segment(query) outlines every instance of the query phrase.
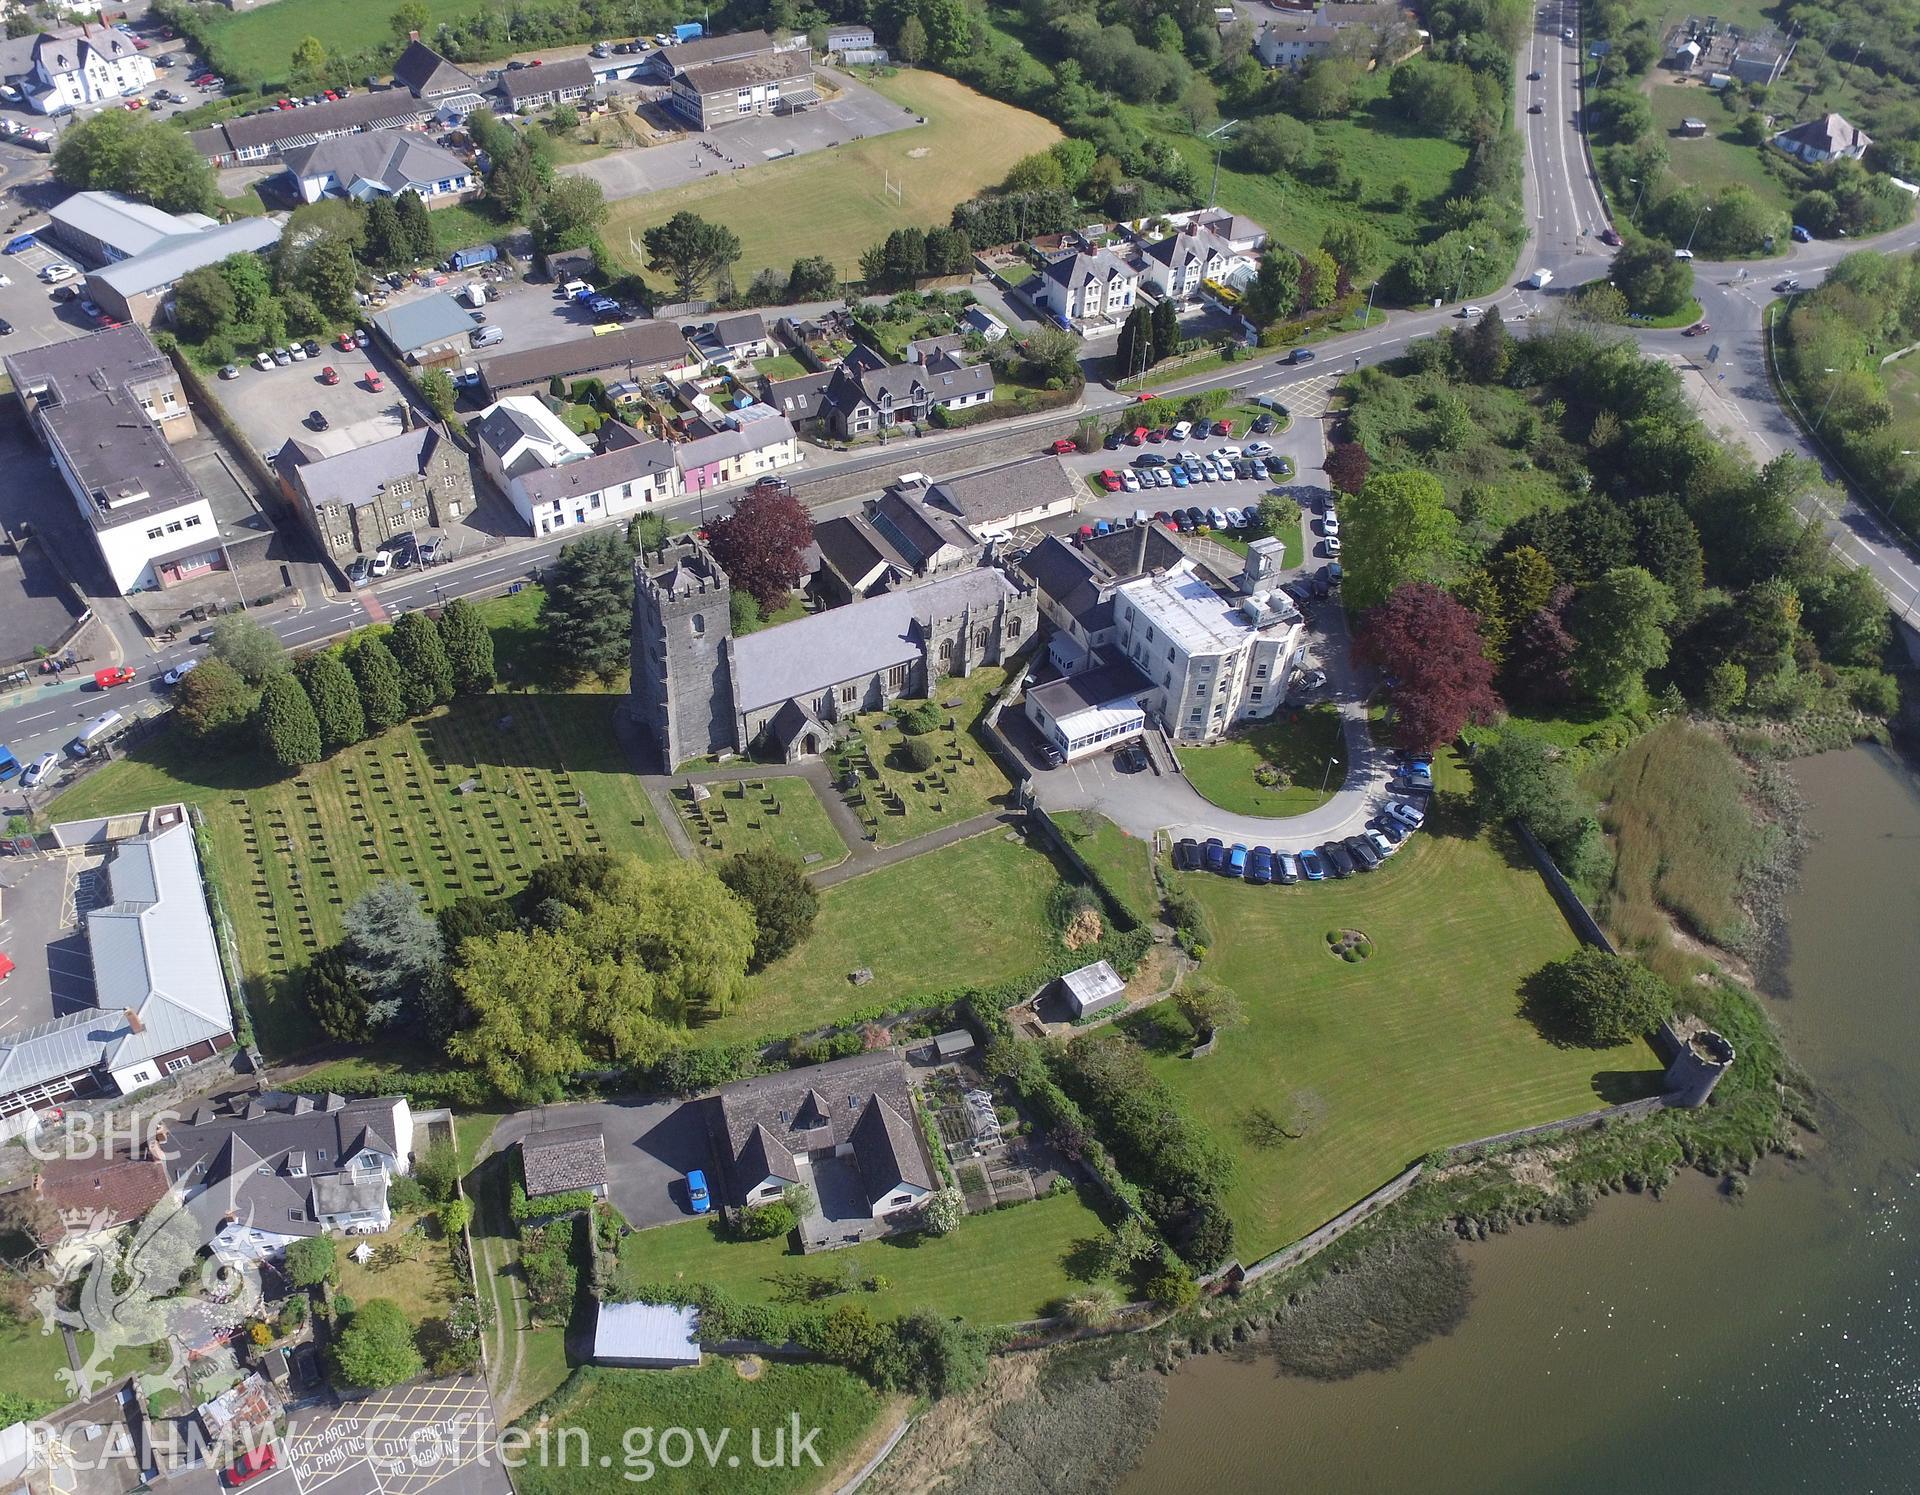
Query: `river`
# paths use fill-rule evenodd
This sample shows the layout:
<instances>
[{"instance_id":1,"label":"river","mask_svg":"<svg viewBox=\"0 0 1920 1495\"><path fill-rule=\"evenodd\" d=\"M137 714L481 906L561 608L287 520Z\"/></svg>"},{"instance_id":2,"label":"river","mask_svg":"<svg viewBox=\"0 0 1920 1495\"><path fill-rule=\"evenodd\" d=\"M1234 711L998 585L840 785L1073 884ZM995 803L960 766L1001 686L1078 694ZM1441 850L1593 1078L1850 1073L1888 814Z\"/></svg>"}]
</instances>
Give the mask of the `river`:
<instances>
[{"instance_id":1,"label":"river","mask_svg":"<svg viewBox=\"0 0 1920 1495\"><path fill-rule=\"evenodd\" d=\"M1913 762L1873 747L1802 760L1796 767L1814 838L1787 909L1788 946L1768 980L1772 1012L1818 1095L1822 1129L1803 1161L1767 1160L1738 1200L1691 1172L1659 1199L1612 1195L1576 1228L1533 1227L1465 1248L1476 1292L1466 1320L1452 1335L1421 1347L1398 1369L1325 1385L1277 1375L1267 1360L1206 1356L1186 1363L1173 1378L1158 1433L1122 1493L1271 1490L1611 1492L1654 1485L1705 1490L1920 1490L1920 908L1920 773Z\"/></svg>"}]
</instances>

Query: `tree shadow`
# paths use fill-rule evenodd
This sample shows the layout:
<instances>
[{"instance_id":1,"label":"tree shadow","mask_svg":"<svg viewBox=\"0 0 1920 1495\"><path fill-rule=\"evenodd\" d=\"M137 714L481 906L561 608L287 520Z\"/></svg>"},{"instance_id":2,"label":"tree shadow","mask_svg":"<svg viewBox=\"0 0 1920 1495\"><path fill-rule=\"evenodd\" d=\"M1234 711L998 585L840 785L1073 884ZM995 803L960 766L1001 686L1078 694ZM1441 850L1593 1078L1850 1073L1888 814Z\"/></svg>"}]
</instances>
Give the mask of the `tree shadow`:
<instances>
[{"instance_id":1,"label":"tree shadow","mask_svg":"<svg viewBox=\"0 0 1920 1495\"><path fill-rule=\"evenodd\" d=\"M1581 1038L1555 1000L1551 978L1543 970L1531 973L1521 981L1518 1014L1533 1025L1543 1039L1557 1047L1569 1049L1597 1047Z\"/></svg>"},{"instance_id":2,"label":"tree shadow","mask_svg":"<svg viewBox=\"0 0 1920 1495\"><path fill-rule=\"evenodd\" d=\"M1105 1273L1106 1243L1100 1238L1088 1237L1075 1240L1061 1258L1061 1264L1067 1275L1077 1281L1092 1283L1099 1280Z\"/></svg>"}]
</instances>

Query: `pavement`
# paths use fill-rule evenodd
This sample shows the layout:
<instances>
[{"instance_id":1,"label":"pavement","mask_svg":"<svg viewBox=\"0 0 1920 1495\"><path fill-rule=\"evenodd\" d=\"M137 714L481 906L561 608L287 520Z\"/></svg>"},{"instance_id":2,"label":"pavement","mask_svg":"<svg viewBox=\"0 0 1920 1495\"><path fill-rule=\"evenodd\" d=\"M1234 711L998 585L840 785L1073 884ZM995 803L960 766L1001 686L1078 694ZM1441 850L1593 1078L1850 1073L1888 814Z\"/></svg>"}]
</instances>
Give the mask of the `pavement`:
<instances>
[{"instance_id":1,"label":"pavement","mask_svg":"<svg viewBox=\"0 0 1920 1495\"><path fill-rule=\"evenodd\" d=\"M582 176L599 182L610 201L682 186L789 157L809 154L848 142L917 127L920 117L846 75L824 67L817 71L841 89L840 96L800 115L757 117L728 125L724 130L643 148L623 149L598 158L559 167L560 174Z\"/></svg>"}]
</instances>

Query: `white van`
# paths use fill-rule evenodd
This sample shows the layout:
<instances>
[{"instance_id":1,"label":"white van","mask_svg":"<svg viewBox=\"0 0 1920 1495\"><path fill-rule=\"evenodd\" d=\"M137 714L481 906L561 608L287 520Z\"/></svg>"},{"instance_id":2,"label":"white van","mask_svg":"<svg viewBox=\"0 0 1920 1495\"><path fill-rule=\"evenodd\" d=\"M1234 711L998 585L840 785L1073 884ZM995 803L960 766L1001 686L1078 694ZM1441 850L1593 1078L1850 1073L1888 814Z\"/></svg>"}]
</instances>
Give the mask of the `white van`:
<instances>
[{"instance_id":1,"label":"white van","mask_svg":"<svg viewBox=\"0 0 1920 1495\"><path fill-rule=\"evenodd\" d=\"M77 277L79 272L73 265L63 262L56 262L43 267L39 273L40 280L50 285L57 285Z\"/></svg>"},{"instance_id":2,"label":"white van","mask_svg":"<svg viewBox=\"0 0 1920 1495\"><path fill-rule=\"evenodd\" d=\"M1527 281L1528 286L1535 289L1543 289L1553 281L1553 271L1543 268L1538 268Z\"/></svg>"},{"instance_id":3,"label":"white van","mask_svg":"<svg viewBox=\"0 0 1920 1495\"><path fill-rule=\"evenodd\" d=\"M93 748L120 729L125 719L118 710L109 710L89 722L67 746L67 753L76 759L84 759Z\"/></svg>"},{"instance_id":4,"label":"white van","mask_svg":"<svg viewBox=\"0 0 1920 1495\"><path fill-rule=\"evenodd\" d=\"M497 325L488 325L474 330L470 335L470 345L474 348L482 348L499 344L504 340L505 332L503 328Z\"/></svg>"},{"instance_id":5,"label":"white van","mask_svg":"<svg viewBox=\"0 0 1920 1495\"><path fill-rule=\"evenodd\" d=\"M592 291L593 287L585 282L577 279L565 283L560 289L558 295L571 300L579 294Z\"/></svg>"}]
</instances>

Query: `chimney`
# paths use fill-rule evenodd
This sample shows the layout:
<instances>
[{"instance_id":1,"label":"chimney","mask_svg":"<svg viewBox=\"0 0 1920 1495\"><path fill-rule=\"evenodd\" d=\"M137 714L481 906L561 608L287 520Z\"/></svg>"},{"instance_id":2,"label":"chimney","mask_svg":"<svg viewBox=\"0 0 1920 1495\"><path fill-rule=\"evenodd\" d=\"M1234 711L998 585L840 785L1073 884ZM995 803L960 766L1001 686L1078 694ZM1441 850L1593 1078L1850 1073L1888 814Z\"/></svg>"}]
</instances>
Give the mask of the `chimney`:
<instances>
[{"instance_id":1,"label":"chimney","mask_svg":"<svg viewBox=\"0 0 1920 1495\"><path fill-rule=\"evenodd\" d=\"M412 409L409 401L403 398L400 405L399 419L401 432L406 432L412 429Z\"/></svg>"},{"instance_id":2,"label":"chimney","mask_svg":"<svg viewBox=\"0 0 1920 1495\"><path fill-rule=\"evenodd\" d=\"M125 1009L125 1015L129 1031L134 1034L144 1033L144 1025L137 1011L133 1009Z\"/></svg>"},{"instance_id":3,"label":"chimney","mask_svg":"<svg viewBox=\"0 0 1920 1495\"><path fill-rule=\"evenodd\" d=\"M408 37L410 42L417 42L421 39L418 30L409 30Z\"/></svg>"}]
</instances>

